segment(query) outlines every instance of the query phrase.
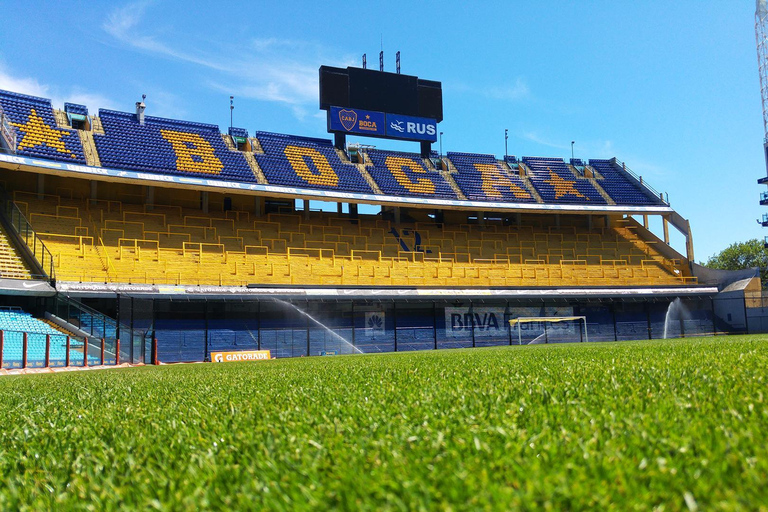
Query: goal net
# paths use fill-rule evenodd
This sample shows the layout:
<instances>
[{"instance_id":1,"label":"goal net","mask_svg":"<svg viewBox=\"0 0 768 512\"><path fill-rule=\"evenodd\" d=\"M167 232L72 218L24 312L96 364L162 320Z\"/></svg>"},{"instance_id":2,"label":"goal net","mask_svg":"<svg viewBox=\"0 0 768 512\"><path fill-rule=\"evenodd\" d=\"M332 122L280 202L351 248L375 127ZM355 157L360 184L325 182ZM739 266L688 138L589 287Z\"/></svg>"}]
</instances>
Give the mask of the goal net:
<instances>
[{"instance_id":1,"label":"goal net","mask_svg":"<svg viewBox=\"0 0 768 512\"><path fill-rule=\"evenodd\" d=\"M517 337L518 344L523 345L553 343L588 342L586 316L558 316L556 317L521 317L509 320L513 337Z\"/></svg>"}]
</instances>

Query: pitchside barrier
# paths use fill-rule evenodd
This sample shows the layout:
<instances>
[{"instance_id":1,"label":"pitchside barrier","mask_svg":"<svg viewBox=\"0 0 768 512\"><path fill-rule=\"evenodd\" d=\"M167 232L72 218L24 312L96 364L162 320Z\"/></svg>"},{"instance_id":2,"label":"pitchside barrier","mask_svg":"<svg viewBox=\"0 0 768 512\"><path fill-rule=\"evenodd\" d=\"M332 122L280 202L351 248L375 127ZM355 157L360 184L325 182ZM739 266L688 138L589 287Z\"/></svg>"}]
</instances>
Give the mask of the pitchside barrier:
<instances>
[{"instance_id":1,"label":"pitchside barrier","mask_svg":"<svg viewBox=\"0 0 768 512\"><path fill-rule=\"evenodd\" d=\"M0 330L0 369L52 368L61 367L78 367L118 365L122 362L130 362L120 357L121 347L120 340L115 338L82 338L64 335L53 334L31 333L19 331ZM157 342L153 339L152 346L152 363L157 364Z\"/></svg>"}]
</instances>

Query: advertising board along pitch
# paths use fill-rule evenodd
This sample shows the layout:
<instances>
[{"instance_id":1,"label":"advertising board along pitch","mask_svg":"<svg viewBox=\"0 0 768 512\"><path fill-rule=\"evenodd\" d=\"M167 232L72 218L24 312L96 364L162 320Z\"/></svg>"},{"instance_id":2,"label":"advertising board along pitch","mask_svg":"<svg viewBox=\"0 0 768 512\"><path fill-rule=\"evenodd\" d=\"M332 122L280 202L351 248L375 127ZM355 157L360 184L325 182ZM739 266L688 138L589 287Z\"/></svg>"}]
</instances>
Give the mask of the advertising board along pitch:
<instances>
[{"instance_id":1,"label":"advertising board along pitch","mask_svg":"<svg viewBox=\"0 0 768 512\"><path fill-rule=\"evenodd\" d=\"M271 359L271 355L270 350L254 350L250 351L222 352L211 352L211 360L218 363L227 362L254 361L259 360L267 360Z\"/></svg>"}]
</instances>

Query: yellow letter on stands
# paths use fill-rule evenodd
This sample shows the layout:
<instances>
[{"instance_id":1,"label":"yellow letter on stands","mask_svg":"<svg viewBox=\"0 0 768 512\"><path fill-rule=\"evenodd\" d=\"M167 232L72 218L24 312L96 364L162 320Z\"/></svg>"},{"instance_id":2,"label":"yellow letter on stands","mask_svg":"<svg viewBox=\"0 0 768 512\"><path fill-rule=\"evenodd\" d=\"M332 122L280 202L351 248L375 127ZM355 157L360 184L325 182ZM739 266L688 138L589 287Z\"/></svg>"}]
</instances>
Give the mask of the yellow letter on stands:
<instances>
[{"instance_id":1,"label":"yellow letter on stands","mask_svg":"<svg viewBox=\"0 0 768 512\"><path fill-rule=\"evenodd\" d=\"M219 174L224 167L221 161L216 156L213 147L207 141L197 134L167 130L160 130L162 137L166 139L172 146L177 158L176 164L177 170L187 172L197 172L213 174Z\"/></svg>"}]
</instances>

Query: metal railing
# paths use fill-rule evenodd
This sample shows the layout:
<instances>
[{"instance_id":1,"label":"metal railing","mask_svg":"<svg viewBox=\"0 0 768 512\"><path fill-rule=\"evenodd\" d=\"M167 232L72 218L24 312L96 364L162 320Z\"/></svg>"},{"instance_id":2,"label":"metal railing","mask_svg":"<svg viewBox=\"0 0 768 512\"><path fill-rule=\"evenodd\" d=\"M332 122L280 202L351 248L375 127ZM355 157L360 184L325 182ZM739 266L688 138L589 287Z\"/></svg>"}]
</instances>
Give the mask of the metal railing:
<instances>
[{"instance_id":1,"label":"metal railing","mask_svg":"<svg viewBox=\"0 0 768 512\"><path fill-rule=\"evenodd\" d=\"M2 106L0 104L0 138L2 138L7 148L8 152L15 154L17 145L17 135L15 130L11 124L9 118L4 113ZM0 145L0 150L3 150L3 145Z\"/></svg>"},{"instance_id":2,"label":"metal railing","mask_svg":"<svg viewBox=\"0 0 768 512\"><path fill-rule=\"evenodd\" d=\"M55 281L55 269L53 256L43 242L38 236L24 215L7 194L4 189L0 188L0 213L18 238L26 247L28 253L33 259L38 271L41 275L33 276L45 278L51 281Z\"/></svg>"},{"instance_id":3,"label":"metal railing","mask_svg":"<svg viewBox=\"0 0 768 512\"><path fill-rule=\"evenodd\" d=\"M85 367L99 365L116 365L120 362L116 355L119 350L119 341L114 338L83 338L64 334L42 333L35 333L13 330L0 330L0 368L12 369L71 367Z\"/></svg>"},{"instance_id":4,"label":"metal railing","mask_svg":"<svg viewBox=\"0 0 768 512\"><path fill-rule=\"evenodd\" d=\"M643 188L653 194L656 199L659 199L666 204L669 205L668 197L666 200L663 195L651 186L638 175L629 168L625 163L620 161L616 157L612 158L614 163L633 179Z\"/></svg>"},{"instance_id":5,"label":"metal railing","mask_svg":"<svg viewBox=\"0 0 768 512\"><path fill-rule=\"evenodd\" d=\"M80 302L59 294L54 299L53 308L49 308L52 314L86 333L89 337L98 338L114 338L118 337L117 321Z\"/></svg>"}]
</instances>

